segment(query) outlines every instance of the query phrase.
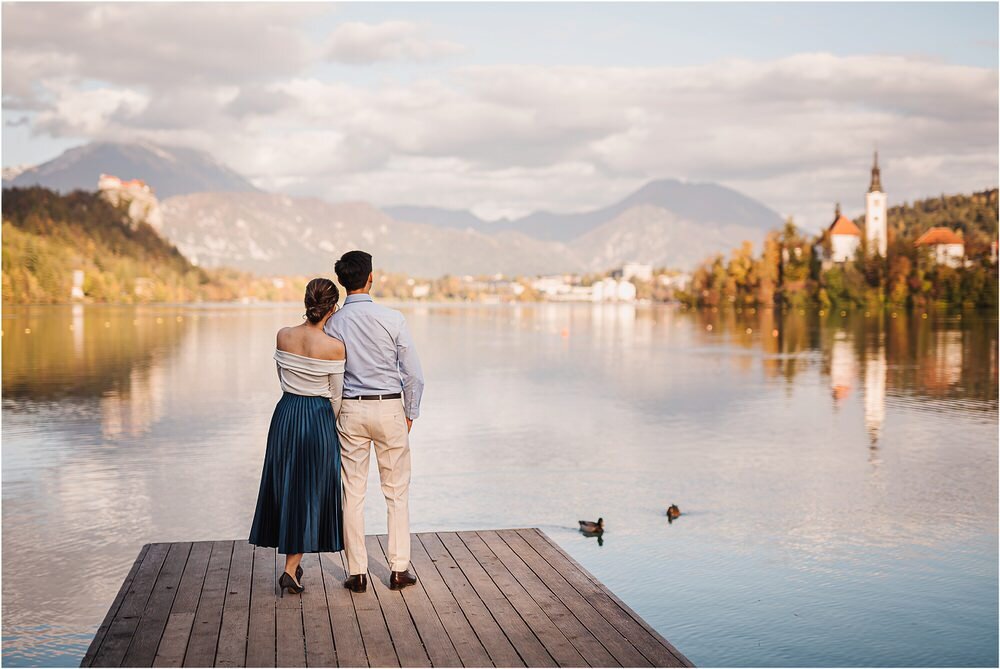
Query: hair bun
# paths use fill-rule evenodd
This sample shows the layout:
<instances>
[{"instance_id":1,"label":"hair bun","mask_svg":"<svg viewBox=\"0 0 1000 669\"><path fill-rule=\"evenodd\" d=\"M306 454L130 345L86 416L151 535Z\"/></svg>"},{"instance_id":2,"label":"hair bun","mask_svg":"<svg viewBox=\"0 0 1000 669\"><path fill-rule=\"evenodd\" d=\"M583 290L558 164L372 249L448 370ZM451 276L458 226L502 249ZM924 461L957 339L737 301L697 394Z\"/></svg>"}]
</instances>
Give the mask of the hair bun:
<instances>
[{"instance_id":1,"label":"hair bun","mask_svg":"<svg viewBox=\"0 0 1000 669\"><path fill-rule=\"evenodd\" d=\"M315 278L307 284L304 301L306 312L305 316L310 323L317 323L334 308L339 300L339 290L331 279L321 278Z\"/></svg>"}]
</instances>

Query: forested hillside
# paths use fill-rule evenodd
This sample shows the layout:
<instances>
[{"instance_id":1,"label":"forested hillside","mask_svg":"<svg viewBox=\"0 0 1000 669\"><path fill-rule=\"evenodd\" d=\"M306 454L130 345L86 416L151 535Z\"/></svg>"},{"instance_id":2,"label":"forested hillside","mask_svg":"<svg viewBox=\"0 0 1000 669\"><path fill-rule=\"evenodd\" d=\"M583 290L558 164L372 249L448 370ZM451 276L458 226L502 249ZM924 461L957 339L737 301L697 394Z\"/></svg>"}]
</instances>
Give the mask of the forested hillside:
<instances>
[{"instance_id":1,"label":"forested hillside","mask_svg":"<svg viewBox=\"0 0 1000 669\"><path fill-rule=\"evenodd\" d=\"M263 299L300 299L299 289L290 282L275 282L238 272L220 270L208 272L193 265L171 244L146 223L134 224L125 214L94 193L79 191L61 195L40 187L4 189L2 207L2 290L4 303L60 303L70 301L74 270L83 270L82 290L87 301L121 303L204 300L225 300L248 296Z\"/></svg>"}]
</instances>

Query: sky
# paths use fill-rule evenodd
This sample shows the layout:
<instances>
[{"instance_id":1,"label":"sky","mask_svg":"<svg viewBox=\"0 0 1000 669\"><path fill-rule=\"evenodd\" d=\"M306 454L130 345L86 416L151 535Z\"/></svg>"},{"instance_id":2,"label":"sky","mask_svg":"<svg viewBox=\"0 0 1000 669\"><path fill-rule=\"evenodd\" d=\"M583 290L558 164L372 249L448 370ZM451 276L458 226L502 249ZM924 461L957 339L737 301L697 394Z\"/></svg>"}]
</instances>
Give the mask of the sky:
<instances>
[{"instance_id":1,"label":"sky","mask_svg":"<svg viewBox=\"0 0 1000 669\"><path fill-rule=\"evenodd\" d=\"M879 149L883 183L891 202L995 187L998 182L998 3L414 3L4 3L2 7L3 165L38 164L89 140L144 140L205 150L265 190L382 205L409 204L468 209L489 218L541 210L578 211L606 205L654 178L675 178L728 185L813 229L831 222L836 201L852 216L862 213L874 147Z\"/></svg>"}]
</instances>

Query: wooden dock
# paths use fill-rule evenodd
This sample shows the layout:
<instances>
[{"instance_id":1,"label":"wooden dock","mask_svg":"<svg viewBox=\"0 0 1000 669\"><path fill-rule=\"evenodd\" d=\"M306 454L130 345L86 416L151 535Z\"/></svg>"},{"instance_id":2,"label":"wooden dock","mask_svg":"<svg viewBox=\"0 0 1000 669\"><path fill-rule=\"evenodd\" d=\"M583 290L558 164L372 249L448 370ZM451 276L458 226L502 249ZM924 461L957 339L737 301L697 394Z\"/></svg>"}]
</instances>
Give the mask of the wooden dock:
<instances>
[{"instance_id":1,"label":"wooden dock","mask_svg":"<svg viewBox=\"0 0 1000 669\"><path fill-rule=\"evenodd\" d=\"M256 548L243 541L148 544L142 548L80 666L361 667L647 667L693 666L684 656L538 529L521 529L413 534L411 568L420 582L399 592L387 589L386 536L367 536L370 567L368 592L355 595L341 586L346 575L341 553L308 554L302 559L304 593L279 597L276 582L285 561L274 549Z\"/></svg>"}]
</instances>

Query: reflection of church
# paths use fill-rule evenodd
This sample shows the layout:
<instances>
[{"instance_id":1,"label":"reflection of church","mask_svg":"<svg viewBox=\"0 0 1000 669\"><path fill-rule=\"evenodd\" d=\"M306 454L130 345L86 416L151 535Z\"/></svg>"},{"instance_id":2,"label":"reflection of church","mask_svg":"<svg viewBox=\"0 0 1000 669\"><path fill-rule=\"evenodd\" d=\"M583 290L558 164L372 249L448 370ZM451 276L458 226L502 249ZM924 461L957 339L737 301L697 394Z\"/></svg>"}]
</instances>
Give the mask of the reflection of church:
<instances>
[{"instance_id":1,"label":"reflection of church","mask_svg":"<svg viewBox=\"0 0 1000 669\"><path fill-rule=\"evenodd\" d=\"M865 427L872 447L876 446L880 436L885 417L887 371L887 365L884 339L880 334L876 350L868 353L865 363L864 380L864 407Z\"/></svg>"},{"instance_id":2,"label":"reflection of church","mask_svg":"<svg viewBox=\"0 0 1000 669\"><path fill-rule=\"evenodd\" d=\"M884 336L880 334L877 340L876 349L867 351L862 359L863 371L859 374L857 355L852 341L844 331L835 332L830 352L830 382L834 408L838 407L850 394L859 376L863 376L863 404L865 429L871 445L875 446L879 439L885 418L887 374L887 365Z\"/></svg>"},{"instance_id":3,"label":"reflection of church","mask_svg":"<svg viewBox=\"0 0 1000 669\"><path fill-rule=\"evenodd\" d=\"M844 331L837 331L831 348L830 363L831 389L835 407L839 406L839 402L849 396L853 387L857 373L857 367L852 343Z\"/></svg>"}]
</instances>

